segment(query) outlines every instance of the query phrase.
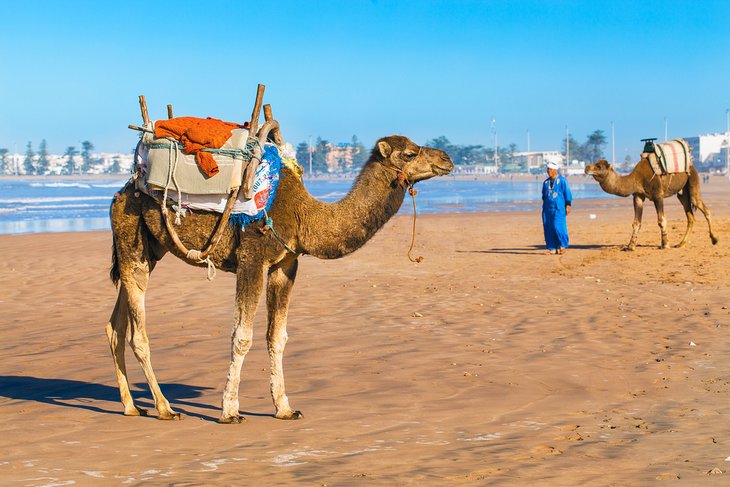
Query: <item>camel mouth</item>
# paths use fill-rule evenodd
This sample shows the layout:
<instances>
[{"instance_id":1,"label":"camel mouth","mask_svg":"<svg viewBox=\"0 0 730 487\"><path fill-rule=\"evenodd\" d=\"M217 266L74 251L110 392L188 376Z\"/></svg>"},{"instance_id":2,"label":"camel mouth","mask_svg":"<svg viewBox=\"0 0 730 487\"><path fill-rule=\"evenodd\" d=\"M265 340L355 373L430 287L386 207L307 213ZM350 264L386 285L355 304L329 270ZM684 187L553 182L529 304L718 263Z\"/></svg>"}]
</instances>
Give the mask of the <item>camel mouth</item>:
<instances>
[{"instance_id":1,"label":"camel mouth","mask_svg":"<svg viewBox=\"0 0 730 487\"><path fill-rule=\"evenodd\" d=\"M432 169L432 171L435 176L439 176L446 175L452 172L453 168L454 168L453 165L447 167L435 165Z\"/></svg>"},{"instance_id":2,"label":"camel mouth","mask_svg":"<svg viewBox=\"0 0 730 487\"><path fill-rule=\"evenodd\" d=\"M454 168L454 164L450 161L444 165L434 164L432 166L432 172L437 176L446 175L452 172Z\"/></svg>"}]
</instances>

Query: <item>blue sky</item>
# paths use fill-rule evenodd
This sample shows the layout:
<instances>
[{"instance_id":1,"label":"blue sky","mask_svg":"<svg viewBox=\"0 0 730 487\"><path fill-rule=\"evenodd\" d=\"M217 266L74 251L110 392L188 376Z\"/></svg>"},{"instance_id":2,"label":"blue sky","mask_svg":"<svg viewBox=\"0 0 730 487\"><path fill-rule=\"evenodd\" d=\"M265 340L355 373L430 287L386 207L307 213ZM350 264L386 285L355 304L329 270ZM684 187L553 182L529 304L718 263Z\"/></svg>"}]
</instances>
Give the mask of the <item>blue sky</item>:
<instances>
[{"instance_id":1,"label":"blue sky","mask_svg":"<svg viewBox=\"0 0 730 487\"><path fill-rule=\"evenodd\" d=\"M23 152L29 140L35 149L43 138L55 154L89 139L100 152L129 152L138 138L126 125L141 123L137 95L145 94L152 119L166 117L166 104L172 103L176 115L209 116L234 122L249 119L258 82L266 85L265 103L270 103L287 140L295 144L319 136L332 142L346 142L355 134L369 147L380 137L398 132L421 144L442 134L454 143L493 145L491 122L494 118L500 147L512 143L526 151L528 131L532 150L559 150L567 128L580 143L594 130L603 129L608 138L607 155L611 155L611 127L614 123L616 159L639 154L643 137L664 137L665 119L669 138L725 130L730 96L730 1L395 1L376 0L241 2L205 1L3 1L0 37L0 147Z\"/></svg>"}]
</instances>

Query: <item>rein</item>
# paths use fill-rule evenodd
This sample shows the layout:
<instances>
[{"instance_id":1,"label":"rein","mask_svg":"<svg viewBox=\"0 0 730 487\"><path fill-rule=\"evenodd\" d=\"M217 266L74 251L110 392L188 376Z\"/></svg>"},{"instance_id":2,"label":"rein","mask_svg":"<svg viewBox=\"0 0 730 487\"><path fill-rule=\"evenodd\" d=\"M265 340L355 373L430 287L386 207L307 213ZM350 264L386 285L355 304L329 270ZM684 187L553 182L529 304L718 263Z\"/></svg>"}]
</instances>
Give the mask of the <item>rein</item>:
<instances>
[{"instance_id":1,"label":"rein","mask_svg":"<svg viewBox=\"0 0 730 487\"><path fill-rule=\"evenodd\" d=\"M408 179L404 171L394 166L391 166L381 162L381 165L388 170L395 172L396 176L396 182L398 186L408 187L408 192L412 198L413 210L412 239L407 254L410 261L418 264L424 260L424 256L418 256L416 259L411 256L415 241L417 212L415 196L418 194L414 187L415 183L411 183Z\"/></svg>"}]
</instances>

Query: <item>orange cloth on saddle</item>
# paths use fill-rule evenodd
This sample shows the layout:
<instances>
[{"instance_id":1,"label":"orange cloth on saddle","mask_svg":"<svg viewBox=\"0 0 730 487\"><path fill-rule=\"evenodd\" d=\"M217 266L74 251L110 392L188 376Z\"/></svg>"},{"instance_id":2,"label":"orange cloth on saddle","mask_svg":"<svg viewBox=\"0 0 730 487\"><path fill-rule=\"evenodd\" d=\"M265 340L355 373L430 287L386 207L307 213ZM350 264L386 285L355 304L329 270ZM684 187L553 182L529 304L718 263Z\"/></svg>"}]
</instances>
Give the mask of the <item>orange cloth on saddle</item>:
<instances>
[{"instance_id":1,"label":"orange cloth on saddle","mask_svg":"<svg viewBox=\"0 0 730 487\"><path fill-rule=\"evenodd\" d=\"M219 168L211 153L201 150L205 148L219 148L230 138L232 129L244 128L243 125L223 121L209 117L204 119L193 117L180 117L171 119L155 121L154 137L159 138L169 137L180 141L183 145L183 153L188 154L194 154L198 165L203 172L209 177L213 176L219 172Z\"/></svg>"}]
</instances>

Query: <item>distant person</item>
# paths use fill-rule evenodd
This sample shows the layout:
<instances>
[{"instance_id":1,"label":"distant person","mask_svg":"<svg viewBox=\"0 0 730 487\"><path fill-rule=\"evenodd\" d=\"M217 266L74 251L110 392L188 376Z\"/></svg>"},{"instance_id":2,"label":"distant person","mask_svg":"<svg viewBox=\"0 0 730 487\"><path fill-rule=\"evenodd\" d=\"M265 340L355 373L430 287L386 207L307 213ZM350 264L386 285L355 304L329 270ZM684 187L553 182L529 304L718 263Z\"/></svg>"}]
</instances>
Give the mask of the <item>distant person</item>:
<instances>
[{"instance_id":1,"label":"distant person","mask_svg":"<svg viewBox=\"0 0 730 487\"><path fill-rule=\"evenodd\" d=\"M548 178L543 182L542 193L542 217L545 241L547 249L545 254L564 254L569 246L569 239L566 216L571 212L572 196L567 180L559 175L558 170L559 166L551 161L547 165L547 172Z\"/></svg>"}]
</instances>

